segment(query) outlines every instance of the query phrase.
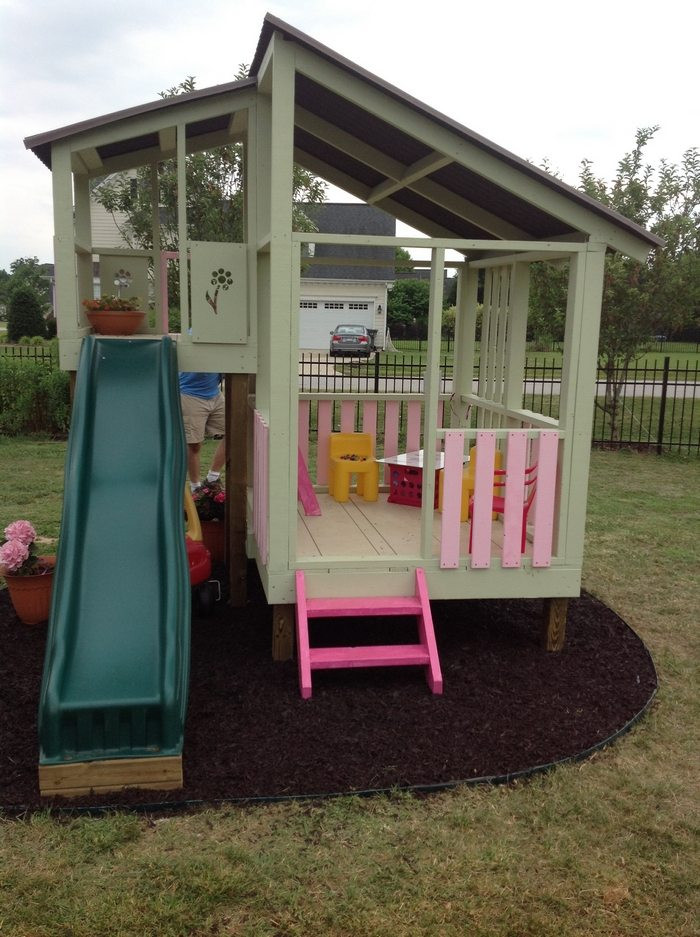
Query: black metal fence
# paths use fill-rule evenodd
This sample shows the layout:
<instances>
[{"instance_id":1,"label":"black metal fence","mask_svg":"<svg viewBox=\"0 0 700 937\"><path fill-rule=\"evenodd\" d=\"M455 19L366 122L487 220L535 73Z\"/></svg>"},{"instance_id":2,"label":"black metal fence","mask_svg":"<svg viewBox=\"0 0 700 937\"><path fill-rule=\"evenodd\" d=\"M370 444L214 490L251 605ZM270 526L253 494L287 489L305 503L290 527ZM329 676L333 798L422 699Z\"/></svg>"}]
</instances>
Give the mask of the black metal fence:
<instances>
[{"instance_id":1,"label":"black metal fence","mask_svg":"<svg viewBox=\"0 0 700 937\"><path fill-rule=\"evenodd\" d=\"M592 443L597 446L648 449L661 453L670 451L700 454L700 365L673 360L668 355L660 366L633 366L617 376L612 384L601 371L597 377ZM324 354L301 354L299 368L299 388L307 392L332 393L416 394L423 391L426 364L421 355L405 355L399 358L377 354L371 359L330 359ZM525 367L522 408L557 419L559 415L562 366L544 358L540 361L536 358ZM442 355L440 359L440 392L452 393L453 365L452 356ZM479 384L479 365L475 369L473 390L477 392Z\"/></svg>"},{"instance_id":2,"label":"black metal fence","mask_svg":"<svg viewBox=\"0 0 700 937\"><path fill-rule=\"evenodd\" d=\"M598 375L595 403L592 442L598 446L649 449L660 453L669 451L700 455L700 365L667 356L659 366L634 365L611 384L602 372ZM385 355L381 352L368 359L331 359L324 353L306 353L299 357L299 389L307 392L399 394L422 393L426 364L422 354ZM523 408L557 419L559 412L562 366L544 358L539 361L536 357L525 368L523 391ZM24 362L35 362L51 370L58 365L50 346L0 345L0 356ZM440 358L440 392L452 393L453 358L445 352ZM474 377L474 392L478 389L479 368L477 364Z\"/></svg>"},{"instance_id":3,"label":"black metal fence","mask_svg":"<svg viewBox=\"0 0 700 937\"><path fill-rule=\"evenodd\" d=\"M0 344L0 357L12 360L20 359L24 361L28 361L44 365L51 370L54 366L54 360L58 366L56 354L49 345L7 344Z\"/></svg>"}]
</instances>

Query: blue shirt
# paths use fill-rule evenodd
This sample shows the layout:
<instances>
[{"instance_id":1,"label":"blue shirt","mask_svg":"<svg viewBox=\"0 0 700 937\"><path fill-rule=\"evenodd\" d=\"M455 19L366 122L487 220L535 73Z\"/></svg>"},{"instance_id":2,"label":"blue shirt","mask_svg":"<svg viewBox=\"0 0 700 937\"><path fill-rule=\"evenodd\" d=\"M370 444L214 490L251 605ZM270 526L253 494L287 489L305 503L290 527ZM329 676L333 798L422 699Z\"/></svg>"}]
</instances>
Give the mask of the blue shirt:
<instances>
[{"instance_id":1,"label":"blue shirt","mask_svg":"<svg viewBox=\"0 0 700 937\"><path fill-rule=\"evenodd\" d=\"M219 373L195 372L180 372L179 377L180 392L186 395L207 399L211 399L217 396L220 392L220 383L223 376Z\"/></svg>"}]
</instances>

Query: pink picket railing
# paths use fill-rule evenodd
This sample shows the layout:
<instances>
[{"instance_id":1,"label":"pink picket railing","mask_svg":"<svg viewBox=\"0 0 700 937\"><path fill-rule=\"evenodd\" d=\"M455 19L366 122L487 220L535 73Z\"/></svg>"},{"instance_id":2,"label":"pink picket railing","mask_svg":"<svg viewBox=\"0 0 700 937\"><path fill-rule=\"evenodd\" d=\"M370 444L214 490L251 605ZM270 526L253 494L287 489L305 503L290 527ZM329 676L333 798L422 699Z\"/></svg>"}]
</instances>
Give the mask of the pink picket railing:
<instances>
[{"instance_id":1,"label":"pink picket railing","mask_svg":"<svg viewBox=\"0 0 700 937\"><path fill-rule=\"evenodd\" d=\"M369 433L373 441L375 454L379 457L390 457L401 451L412 451L422 448L422 405L420 400L386 400L383 413L383 426L380 417L378 399L366 400L340 397L336 399L325 398L318 401L316 415L317 429L315 459L311 458L312 454L310 439L312 404L311 399L300 399L298 413L298 435L299 447L307 466L316 465L312 477L317 485L326 485L328 481L328 464L329 438L334 429L344 432L359 431ZM444 403L442 399L438 406L438 426L442 426ZM405 443L400 443L400 433L402 421L406 432ZM385 484L389 482L389 468L386 467Z\"/></svg>"},{"instance_id":2,"label":"pink picket railing","mask_svg":"<svg viewBox=\"0 0 700 937\"><path fill-rule=\"evenodd\" d=\"M253 466L254 476L253 499L253 531L257 546L259 555L263 564L267 565L269 544L268 507L269 481L269 428L259 411L255 410L253 428Z\"/></svg>"},{"instance_id":3,"label":"pink picket railing","mask_svg":"<svg viewBox=\"0 0 700 937\"><path fill-rule=\"evenodd\" d=\"M477 456L471 522L471 555L469 564L473 570L490 568L493 551L492 533L495 455L498 437L502 438L505 473L496 477L503 485L497 490L503 498L501 564L503 568L519 568L522 562L521 540L524 519L523 514L528 466L536 466L536 491L527 519L528 526L532 529L532 567L547 567L551 565L559 435L557 431L512 430L504 434L484 429L475 434ZM440 563L442 569L458 568L462 560L460 556L460 538L462 531L460 512L466 434L464 430L447 430L444 435L444 453L443 500Z\"/></svg>"}]
</instances>

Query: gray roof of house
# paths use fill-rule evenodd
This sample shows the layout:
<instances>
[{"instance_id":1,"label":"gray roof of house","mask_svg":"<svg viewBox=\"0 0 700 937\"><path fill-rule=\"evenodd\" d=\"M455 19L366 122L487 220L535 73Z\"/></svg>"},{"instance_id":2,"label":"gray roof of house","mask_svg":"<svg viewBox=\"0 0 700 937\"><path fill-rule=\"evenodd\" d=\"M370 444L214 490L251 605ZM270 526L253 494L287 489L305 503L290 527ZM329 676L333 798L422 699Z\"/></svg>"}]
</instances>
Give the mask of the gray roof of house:
<instances>
[{"instance_id":1,"label":"gray roof of house","mask_svg":"<svg viewBox=\"0 0 700 937\"><path fill-rule=\"evenodd\" d=\"M315 205L306 205L304 210L320 232L326 234L361 234L395 236L396 222L392 216L377 207L359 203L327 202ZM327 265L314 264L306 260L303 278L325 279L393 280L395 251L390 247L365 247L354 245L315 244L314 259L339 257L359 260L366 258L385 261L386 266L337 264Z\"/></svg>"}]
</instances>

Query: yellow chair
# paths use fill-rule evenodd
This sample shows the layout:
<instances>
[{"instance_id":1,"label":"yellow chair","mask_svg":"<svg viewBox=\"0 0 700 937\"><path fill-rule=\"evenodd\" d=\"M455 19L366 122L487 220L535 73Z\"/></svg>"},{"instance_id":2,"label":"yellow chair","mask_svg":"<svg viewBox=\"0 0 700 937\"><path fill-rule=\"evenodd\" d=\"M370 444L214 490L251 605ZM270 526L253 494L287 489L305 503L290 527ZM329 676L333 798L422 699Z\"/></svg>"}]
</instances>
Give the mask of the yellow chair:
<instances>
[{"instance_id":1,"label":"yellow chair","mask_svg":"<svg viewBox=\"0 0 700 937\"><path fill-rule=\"evenodd\" d=\"M348 502L351 476L357 475L357 494L367 501L378 501L379 467L374 458L372 438L368 433L332 433L329 438L329 494L338 502Z\"/></svg>"},{"instance_id":2,"label":"yellow chair","mask_svg":"<svg viewBox=\"0 0 700 937\"><path fill-rule=\"evenodd\" d=\"M473 496L476 465L476 446L472 446L469 452L469 462L463 467L462 482L462 492L460 510L460 521L464 522L468 519L470 498ZM440 470L438 484L438 509L442 513L443 499L443 480L444 470ZM502 469L502 452L496 449L494 457L494 469ZM494 485L494 495L500 494L499 490Z\"/></svg>"}]
</instances>

